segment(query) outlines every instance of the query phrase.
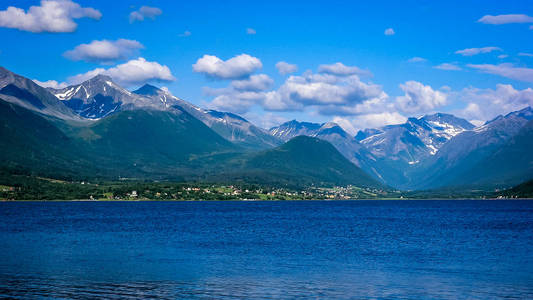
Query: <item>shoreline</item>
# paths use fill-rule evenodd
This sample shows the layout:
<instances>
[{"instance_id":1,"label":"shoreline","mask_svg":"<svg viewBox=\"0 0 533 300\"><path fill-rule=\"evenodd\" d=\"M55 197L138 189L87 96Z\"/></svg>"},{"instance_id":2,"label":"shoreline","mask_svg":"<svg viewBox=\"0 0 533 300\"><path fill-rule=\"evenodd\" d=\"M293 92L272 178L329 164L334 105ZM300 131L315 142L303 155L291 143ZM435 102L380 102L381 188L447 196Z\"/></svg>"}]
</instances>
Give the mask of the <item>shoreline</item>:
<instances>
[{"instance_id":1,"label":"shoreline","mask_svg":"<svg viewBox=\"0 0 533 300\"><path fill-rule=\"evenodd\" d=\"M20 200L0 200L0 202L331 202L362 201L437 201L485 201L512 200L531 201L533 198L487 198L483 199L477 198L370 198L368 199L308 199L274 200L251 199L247 200L238 199L224 200L204 200L200 199L188 200L179 200L175 199L167 200L150 199L128 200L112 200L104 199L98 200L80 199L64 200L60 199L52 200L34 200L30 199Z\"/></svg>"}]
</instances>

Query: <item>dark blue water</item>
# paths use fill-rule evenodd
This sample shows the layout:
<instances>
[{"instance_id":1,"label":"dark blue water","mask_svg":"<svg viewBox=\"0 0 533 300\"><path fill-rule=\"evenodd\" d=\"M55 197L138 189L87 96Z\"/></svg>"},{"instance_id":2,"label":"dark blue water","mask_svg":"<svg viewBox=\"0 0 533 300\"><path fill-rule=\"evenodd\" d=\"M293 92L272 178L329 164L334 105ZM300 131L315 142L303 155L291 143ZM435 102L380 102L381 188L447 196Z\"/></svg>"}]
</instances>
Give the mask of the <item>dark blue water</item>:
<instances>
[{"instance_id":1,"label":"dark blue water","mask_svg":"<svg viewBox=\"0 0 533 300\"><path fill-rule=\"evenodd\" d=\"M339 298L372 299L380 298L435 299L452 299L533 298L533 201L309 201L305 202L52 202L0 203L0 297L107 298L169 298L202 299L225 298L259 299L280 298L324 299Z\"/></svg>"}]
</instances>

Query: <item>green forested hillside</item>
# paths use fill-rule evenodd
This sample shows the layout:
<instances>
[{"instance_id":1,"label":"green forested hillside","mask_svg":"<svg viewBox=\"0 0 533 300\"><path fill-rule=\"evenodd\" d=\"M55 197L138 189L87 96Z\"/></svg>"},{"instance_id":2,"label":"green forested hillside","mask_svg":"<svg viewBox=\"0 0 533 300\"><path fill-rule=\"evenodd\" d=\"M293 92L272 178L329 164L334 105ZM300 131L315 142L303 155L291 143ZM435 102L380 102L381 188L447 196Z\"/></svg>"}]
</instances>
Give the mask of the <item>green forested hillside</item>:
<instances>
[{"instance_id":1,"label":"green forested hillside","mask_svg":"<svg viewBox=\"0 0 533 300\"><path fill-rule=\"evenodd\" d=\"M267 183L287 186L316 184L329 185L354 185L370 187L380 187L381 185L339 153L336 148L329 143L320 139L306 136L299 136L276 148L242 156L232 165L232 169L224 174L226 180L239 180L257 183Z\"/></svg>"},{"instance_id":2,"label":"green forested hillside","mask_svg":"<svg viewBox=\"0 0 533 300\"><path fill-rule=\"evenodd\" d=\"M381 186L344 157L329 142L309 137L298 137L277 148L258 152L242 152L241 148L226 140L193 116L182 110L168 111L141 110L123 111L99 120L74 123L50 118L6 102L0 102L0 130L2 147L0 168L6 174L12 172L32 176L72 180L161 180L207 182L248 182L271 186L348 185L375 187Z\"/></svg>"}]
</instances>

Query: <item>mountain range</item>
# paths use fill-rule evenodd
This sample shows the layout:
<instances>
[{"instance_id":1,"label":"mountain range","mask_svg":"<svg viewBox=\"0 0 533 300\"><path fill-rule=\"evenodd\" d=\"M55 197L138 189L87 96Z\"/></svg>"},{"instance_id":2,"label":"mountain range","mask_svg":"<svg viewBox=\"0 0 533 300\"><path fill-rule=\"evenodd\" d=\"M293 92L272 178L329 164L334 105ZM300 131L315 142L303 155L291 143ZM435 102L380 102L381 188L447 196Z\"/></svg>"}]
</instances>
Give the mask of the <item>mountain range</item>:
<instances>
[{"instance_id":1,"label":"mountain range","mask_svg":"<svg viewBox=\"0 0 533 300\"><path fill-rule=\"evenodd\" d=\"M169 91L147 84L132 92L117 84L108 76L98 75L84 82L61 89L43 88L31 80L0 67L0 144L2 148L0 168L11 170L22 170L36 176L115 179L120 178L131 178L151 180L239 181L278 185L351 184L374 188L431 189L457 186L465 188L482 187L488 189L512 186L533 177L533 158L530 152L533 139L533 111L530 107L498 117L478 127L465 120L449 114L439 113L408 119L405 123L361 130L354 137L334 122L320 124L293 120L267 130L261 128L234 113L203 109L173 95Z\"/></svg>"}]
</instances>

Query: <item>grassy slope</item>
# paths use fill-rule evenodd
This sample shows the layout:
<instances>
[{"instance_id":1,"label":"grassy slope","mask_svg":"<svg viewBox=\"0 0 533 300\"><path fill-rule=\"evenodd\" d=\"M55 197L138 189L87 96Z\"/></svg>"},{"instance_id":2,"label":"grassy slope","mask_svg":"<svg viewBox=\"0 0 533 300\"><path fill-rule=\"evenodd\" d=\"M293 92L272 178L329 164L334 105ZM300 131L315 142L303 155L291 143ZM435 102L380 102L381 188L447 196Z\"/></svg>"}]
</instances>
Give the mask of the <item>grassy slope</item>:
<instances>
[{"instance_id":1,"label":"grassy slope","mask_svg":"<svg viewBox=\"0 0 533 300\"><path fill-rule=\"evenodd\" d=\"M231 180L287 186L318 185L345 185L349 184L370 187L381 187L381 185L339 153L330 143L319 139L305 136L299 136L276 148L242 156L229 165L232 170L227 170L222 180Z\"/></svg>"}]
</instances>

